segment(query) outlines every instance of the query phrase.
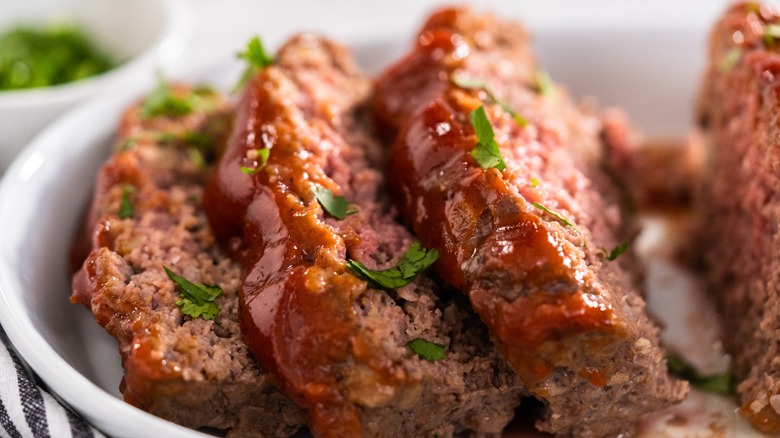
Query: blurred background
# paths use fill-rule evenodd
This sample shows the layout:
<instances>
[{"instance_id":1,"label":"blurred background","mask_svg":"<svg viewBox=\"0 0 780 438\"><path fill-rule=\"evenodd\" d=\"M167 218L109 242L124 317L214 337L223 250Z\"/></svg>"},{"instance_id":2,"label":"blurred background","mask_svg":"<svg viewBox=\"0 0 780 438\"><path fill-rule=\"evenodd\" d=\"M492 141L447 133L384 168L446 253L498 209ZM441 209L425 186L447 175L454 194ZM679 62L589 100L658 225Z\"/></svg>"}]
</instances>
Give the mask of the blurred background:
<instances>
[{"instance_id":1,"label":"blurred background","mask_svg":"<svg viewBox=\"0 0 780 438\"><path fill-rule=\"evenodd\" d=\"M283 2L245 0L7 0L0 3L0 33L18 24L74 19L83 24L99 45L118 59L122 67L86 82L90 86L60 86L56 91L0 91L0 170L9 164L12 156L57 115L82 101L134 88L142 90L153 87L155 70L171 76L191 76L215 68L236 64L236 54L254 34L261 36L271 52L295 32L318 31L353 47L362 66L374 74L403 52L428 13L436 8L458 2L406 0L384 2L287 0ZM648 136L665 138L682 136L691 124L690 116L704 59L706 31L730 1L724 0L588 0L478 0L461 2L521 21L535 35L535 43L542 67L578 97L595 96L604 106L622 106Z\"/></svg>"}]
</instances>

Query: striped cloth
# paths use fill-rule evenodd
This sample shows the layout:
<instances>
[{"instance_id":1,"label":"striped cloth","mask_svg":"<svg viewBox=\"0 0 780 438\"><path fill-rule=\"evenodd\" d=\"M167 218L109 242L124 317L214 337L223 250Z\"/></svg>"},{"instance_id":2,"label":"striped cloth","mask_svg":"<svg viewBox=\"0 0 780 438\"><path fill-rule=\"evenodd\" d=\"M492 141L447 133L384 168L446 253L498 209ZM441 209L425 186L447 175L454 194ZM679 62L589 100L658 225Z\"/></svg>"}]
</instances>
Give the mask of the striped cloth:
<instances>
[{"instance_id":1,"label":"striped cloth","mask_svg":"<svg viewBox=\"0 0 780 438\"><path fill-rule=\"evenodd\" d=\"M60 403L40 386L35 376L18 357L5 333L0 329L0 387L0 436L15 438L69 437L78 438L104 437L104 435L92 427L81 417L66 406Z\"/></svg>"}]
</instances>

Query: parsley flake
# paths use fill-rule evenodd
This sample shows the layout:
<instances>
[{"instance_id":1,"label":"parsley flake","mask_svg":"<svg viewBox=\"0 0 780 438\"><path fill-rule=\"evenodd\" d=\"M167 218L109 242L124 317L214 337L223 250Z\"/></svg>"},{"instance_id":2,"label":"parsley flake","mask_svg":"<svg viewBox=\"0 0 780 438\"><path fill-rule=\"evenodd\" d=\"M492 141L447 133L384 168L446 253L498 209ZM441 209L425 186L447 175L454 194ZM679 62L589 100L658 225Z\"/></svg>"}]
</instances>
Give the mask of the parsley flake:
<instances>
[{"instance_id":1,"label":"parsley flake","mask_svg":"<svg viewBox=\"0 0 780 438\"><path fill-rule=\"evenodd\" d=\"M413 352L429 362L433 362L437 360L445 359L445 346L431 342L421 338L416 338L406 344Z\"/></svg>"},{"instance_id":2,"label":"parsley flake","mask_svg":"<svg viewBox=\"0 0 780 438\"><path fill-rule=\"evenodd\" d=\"M766 26L764 34L764 40L768 49L774 49L776 45L776 39L780 38L780 24L770 24Z\"/></svg>"},{"instance_id":3,"label":"parsley flake","mask_svg":"<svg viewBox=\"0 0 780 438\"><path fill-rule=\"evenodd\" d=\"M538 209L543 211L552 216L565 225L571 227L577 234L581 234L579 230L575 227L573 223L558 213L553 211L541 204L535 202L531 204Z\"/></svg>"},{"instance_id":4,"label":"parsley flake","mask_svg":"<svg viewBox=\"0 0 780 438\"><path fill-rule=\"evenodd\" d=\"M611 251L607 252L606 248L603 248L602 250L605 257L608 261L614 261L628 249L630 245L630 242L626 241L621 244L614 247Z\"/></svg>"},{"instance_id":5,"label":"parsley flake","mask_svg":"<svg viewBox=\"0 0 780 438\"><path fill-rule=\"evenodd\" d=\"M357 208L353 205L343 196L334 196L332 191L321 186L316 186L313 191L314 194L317 200L324 210L338 219L343 219L348 215L354 214L358 212Z\"/></svg>"},{"instance_id":6,"label":"parsley flake","mask_svg":"<svg viewBox=\"0 0 780 438\"><path fill-rule=\"evenodd\" d=\"M495 168L501 171L506 170L506 165L502 157L497 143L494 138L495 136L494 131L485 111L484 106L479 107L470 113L471 122L477 138L477 143L475 147L471 152L471 155L483 169Z\"/></svg>"},{"instance_id":7,"label":"parsley flake","mask_svg":"<svg viewBox=\"0 0 780 438\"><path fill-rule=\"evenodd\" d=\"M234 92L240 90L254 74L271 65L275 62L274 58L266 52L261 39L257 36L253 37L247 45L246 51L238 53L238 58L246 60L248 65L241 77L239 81L234 88Z\"/></svg>"},{"instance_id":8,"label":"parsley flake","mask_svg":"<svg viewBox=\"0 0 780 438\"><path fill-rule=\"evenodd\" d=\"M183 95L178 95L174 93L170 84L162 76L158 76L158 84L154 91L146 97L142 104L140 109L141 117L145 119L161 116L182 116L187 115L197 109L208 106L207 97L214 94L213 89L206 87L199 87Z\"/></svg>"},{"instance_id":9,"label":"parsley flake","mask_svg":"<svg viewBox=\"0 0 780 438\"><path fill-rule=\"evenodd\" d=\"M439 252L435 249L425 249L416 241L404 255L402 260L397 266L384 270L380 271L368 269L365 265L357 261L351 260L347 260L347 266L358 277L368 282L372 288L381 289L394 289L402 287L409 283L421 273L431 266L439 257Z\"/></svg>"},{"instance_id":10,"label":"parsley flake","mask_svg":"<svg viewBox=\"0 0 780 438\"><path fill-rule=\"evenodd\" d=\"M212 285L193 283L183 277L175 274L169 268L164 267L166 274L174 283L180 287L181 291L180 297L176 302L184 314L195 318L200 317L206 320L212 320L219 313L220 309L213 301L224 292L218 285Z\"/></svg>"},{"instance_id":11,"label":"parsley flake","mask_svg":"<svg viewBox=\"0 0 780 438\"><path fill-rule=\"evenodd\" d=\"M131 197L136 190L134 186L130 184L124 184L122 187L122 196L120 202L120 206L118 212L118 217L121 219L126 219L134 217L134 208Z\"/></svg>"},{"instance_id":12,"label":"parsley flake","mask_svg":"<svg viewBox=\"0 0 780 438\"><path fill-rule=\"evenodd\" d=\"M692 386L704 391L725 396L729 396L735 394L736 390L736 382L732 372L727 372L704 376L700 375L698 371L689 363L679 356L670 353L667 357L667 365L669 372L680 378L688 381Z\"/></svg>"},{"instance_id":13,"label":"parsley flake","mask_svg":"<svg viewBox=\"0 0 780 438\"><path fill-rule=\"evenodd\" d=\"M452 80L455 85L461 88L466 89L480 90L484 92L487 98L486 101L489 103L496 103L506 112L522 127L528 126L529 121L512 108L504 101L497 98L486 81L458 76L453 76Z\"/></svg>"},{"instance_id":14,"label":"parsley flake","mask_svg":"<svg viewBox=\"0 0 780 438\"><path fill-rule=\"evenodd\" d=\"M740 48L734 47L727 52L722 59L719 66L722 73L727 73L731 71L739 62L741 58L742 52Z\"/></svg>"},{"instance_id":15,"label":"parsley flake","mask_svg":"<svg viewBox=\"0 0 780 438\"><path fill-rule=\"evenodd\" d=\"M535 87L538 93L543 96L547 96L551 95L554 90L554 84L548 73L541 70L537 70L534 74L534 79Z\"/></svg>"},{"instance_id":16,"label":"parsley flake","mask_svg":"<svg viewBox=\"0 0 780 438\"><path fill-rule=\"evenodd\" d=\"M534 177L533 177L529 179L533 188L537 188L539 185L540 184L538 179Z\"/></svg>"},{"instance_id":17,"label":"parsley flake","mask_svg":"<svg viewBox=\"0 0 780 438\"><path fill-rule=\"evenodd\" d=\"M270 149L266 148L258 149L256 151L260 160L259 164L256 163L254 167L241 166L241 170L242 172L248 175L253 175L257 173L266 166L270 155Z\"/></svg>"}]
</instances>

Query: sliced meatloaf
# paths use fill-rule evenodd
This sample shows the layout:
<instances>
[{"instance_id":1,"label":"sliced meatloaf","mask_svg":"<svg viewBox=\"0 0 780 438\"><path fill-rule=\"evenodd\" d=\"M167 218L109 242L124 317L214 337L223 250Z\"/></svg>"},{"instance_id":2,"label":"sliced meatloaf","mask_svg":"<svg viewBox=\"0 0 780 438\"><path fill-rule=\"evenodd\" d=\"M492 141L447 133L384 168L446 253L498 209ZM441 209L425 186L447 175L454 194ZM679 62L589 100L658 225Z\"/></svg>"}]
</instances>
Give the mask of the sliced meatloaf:
<instances>
[{"instance_id":1,"label":"sliced meatloaf","mask_svg":"<svg viewBox=\"0 0 780 438\"><path fill-rule=\"evenodd\" d=\"M358 262L375 271L397 266L415 240L399 222L383 190L381 155L366 108L372 84L359 70L347 50L321 37L302 35L282 47L275 64L258 72L245 87L228 147L206 192L205 205L211 224L222 242L241 260L245 272L240 290L240 319L249 346L262 365L273 374L281 389L304 410L312 434L319 437L441 437L461 434L482 436L499 434L513 414L522 394L515 374L488 341L487 330L459 296L438 285L423 272L407 284L381 287L362 279L346 265ZM327 198L343 197L341 213ZM433 349L433 357L413 346L420 344Z\"/></svg>"},{"instance_id":2,"label":"sliced meatloaf","mask_svg":"<svg viewBox=\"0 0 780 438\"><path fill-rule=\"evenodd\" d=\"M631 257L625 254L613 261L614 249L629 238L618 203L618 190L600 169L605 160L599 119L575 106L562 89L549 82L538 71L528 47L528 36L519 26L465 9L445 9L431 16L410 53L378 78L374 105L378 122L390 144L387 170L396 205L425 245L442 252L436 267L442 278L468 296L471 304L490 330L491 338L515 370L528 391L546 406L537 428L561 435L590 436L614 436L632 431L635 422L645 414L682 400L688 385L669 376L655 326L645 313L645 304L631 274ZM497 149L491 161L483 159L492 141Z\"/></svg>"},{"instance_id":3,"label":"sliced meatloaf","mask_svg":"<svg viewBox=\"0 0 780 438\"><path fill-rule=\"evenodd\" d=\"M225 99L209 89L162 85L143 102L130 108L123 117L116 141L116 151L100 169L84 232L90 252L74 279L72 300L90 308L98 323L117 339L125 373L120 388L127 402L158 416L192 428L206 427L227 430L231 436L291 436L303 422L298 409L271 384L271 377L255 363L239 329L238 314L239 265L218 249L201 207L204 180L229 121L231 108ZM182 289L169 278L164 267L194 283L218 285L223 293L214 301L220 309L212 321L185 314L177 303L183 297Z\"/></svg>"},{"instance_id":4,"label":"sliced meatloaf","mask_svg":"<svg viewBox=\"0 0 780 438\"><path fill-rule=\"evenodd\" d=\"M723 336L726 349L733 357L733 369L738 380L739 412L761 431L780 433L780 282L780 130L778 123L780 112L780 40L774 27L780 26L780 15L768 5L754 2L734 4L713 28L710 41L709 59L698 109L699 123L706 142L705 168L698 196L701 229L695 247L698 251L709 289L716 301L723 317Z\"/></svg>"}]
</instances>

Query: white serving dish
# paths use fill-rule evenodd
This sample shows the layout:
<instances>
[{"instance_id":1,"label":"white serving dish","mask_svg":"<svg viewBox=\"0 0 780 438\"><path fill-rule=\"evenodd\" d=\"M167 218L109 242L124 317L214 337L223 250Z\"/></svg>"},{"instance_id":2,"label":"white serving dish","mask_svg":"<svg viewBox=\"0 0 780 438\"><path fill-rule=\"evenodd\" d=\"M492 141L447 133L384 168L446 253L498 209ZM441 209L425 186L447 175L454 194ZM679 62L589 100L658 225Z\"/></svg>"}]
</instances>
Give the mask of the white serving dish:
<instances>
[{"instance_id":1,"label":"white serving dish","mask_svg":"<svg viewBox=\"0 0 780 438\"><path fill-rule=\"evenodd\" d=\"M81 213L89 197L97 167L108 154L108 148L120 111L137 94L129 93L92 102L66 114L42 132L9 167L0 187L0 322L25 360L59 396L108 434L119 436L204 436L152 416L122 402L117 386L122 374L115 343L94 321L86 309L69 303L70 285L66 256ZM574 96L594 94L606 104L621 104L650 136L683 136L689 125L697 82L704 56L705 32L726 1L706 1L641 3L630 0L595 0L586 7L574 0L552 0L548 2L480 2L480 6L520 19L534 31L541 64L559 81L570 84ZM319 30L351 45L367 71L375 72L406 49L415 29L432 6L409 0L398 1L400 11L382 4L372 13L359 1L336 0L327 7L314 3L300 16L301 0L295 0L276 6L272 13L252 1L227 2L201 1L197 14L199 32L191 46L222 59L217 66L195 75L185 74L189 79L208 80L228 89L237 76L237 64L228 62L251 34L268 35L271 49L297 30ZM724 426L725 434L752 435L751 430L737 420L729 400L697 395L675 412L667 413L645 426L645 437L701 435L713 421ZM673 307L675 314L665 313L665 322L673 329L666 336L675 347L684 349L698 343L704 356L711 355L712 327L704 327L701 337L684 336L691 302L682 291L691 290L691 280L663 263L650 266L651 287L660 292L649 303L658 313ZM643 246L650 248L669 233L656 224ZM677 414L695 418L687 427L676 427L665 422ZM640 9L634 11L623 5L624 1ZM599 5L606 8L606 14L599 14ZM387 20L399 20L395 28ZM354 20L363 13L365 20Z\"/></svg>"}]
</instances>

